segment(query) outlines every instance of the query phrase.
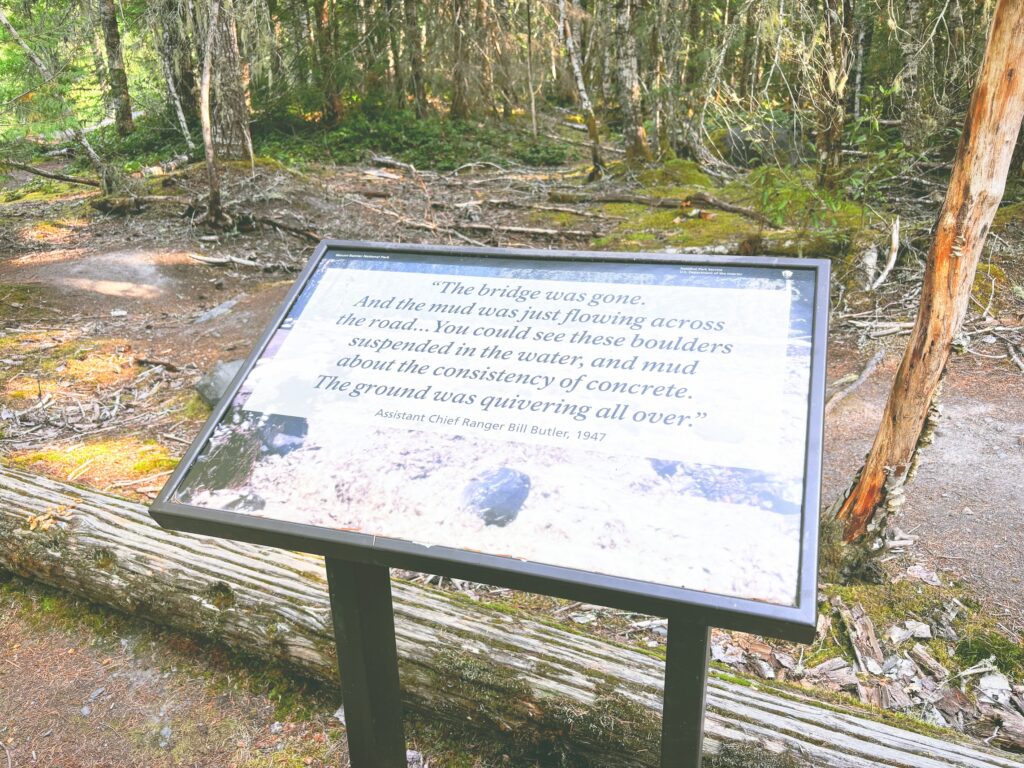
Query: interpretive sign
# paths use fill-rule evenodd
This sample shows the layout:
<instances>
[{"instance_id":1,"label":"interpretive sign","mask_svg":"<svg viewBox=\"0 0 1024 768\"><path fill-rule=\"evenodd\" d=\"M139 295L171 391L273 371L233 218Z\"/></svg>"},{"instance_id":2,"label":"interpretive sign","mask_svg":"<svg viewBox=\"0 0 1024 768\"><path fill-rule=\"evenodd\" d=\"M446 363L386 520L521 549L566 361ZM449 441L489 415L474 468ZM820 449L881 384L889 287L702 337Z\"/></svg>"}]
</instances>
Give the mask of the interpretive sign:
<instances>
[{"instance_id":1,"label":"interpretive sign","mask_svg":"<svg viewBox=\"0 0 1024 768\"><path fill-rule=\"evenodd\" d=\"M471 249L365 243L323 242L217 408L150 510L166 526L326 555L352 762L354 768L395 768L406 765L388 567L403 567L669 616L662 766L699 766L710 625L808 641L815 627L818 486L820 478L828 263L814 260Z\"/></svg>"},{"instance_id":2,"label":"interpretive sign","mask_svg":"<svg viewBox=\"0 0 1024 768\"><path fill-rule=\"evenodd\" d=\"M825 262L795 260L520 252L328 243L308 267L267 338L246 365L233 390L153 508L155 513L245 526L258 517L302 526L278 529L311 539L328 530L335 540L384 552L390 542L435 561L461 552L495 569L516 571L528 564L549 566L544 577L580 582L582 573L610 577L631 592L648 582L658 597L685 602L697 593L790 608L790 624L807 624L808 557L813 561L821 414L811 392L821 392L822 354L815 355L815 337L823 334ZM211 509L232 514L211 519Z\"/></svg>"}]
</instances>

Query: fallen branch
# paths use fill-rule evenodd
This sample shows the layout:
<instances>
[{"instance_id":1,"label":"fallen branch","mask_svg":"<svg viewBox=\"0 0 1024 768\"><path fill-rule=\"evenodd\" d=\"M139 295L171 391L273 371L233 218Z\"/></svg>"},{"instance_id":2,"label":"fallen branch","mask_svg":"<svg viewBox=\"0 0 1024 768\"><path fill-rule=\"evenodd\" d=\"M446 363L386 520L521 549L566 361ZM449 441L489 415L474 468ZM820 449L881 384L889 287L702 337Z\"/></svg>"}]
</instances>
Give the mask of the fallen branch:
<instances>
[{"instance_id":1,"label":"fallen branch","mask_svg":"<svg viewBox=\"0 0 1024 768\"><path fill-rule=\"evenodd\" d=\"M97 180L67 175L43 170L27 164L8 159L0 161L0 166L5 166L48 179L98 188L102 188L102 183Z\"/></svg>"},{"instance_id":2,"label":"fallen branch","mask_svg":"<svg viewBox=\"0 0 1024 768\"><path fill-rule=\"evenodd\" d=\"M514 234L551 237L568 237L591 238L600 236L600 232L581 230L543 228L519 226L476 223L459 223L454 226L459 229L478 232Z\"/></svg>"},{"instance_id":3,"label":"fallen branch","mask_svg":"<svg viewBox=\"0 0 1024 768\"><path fill-rule=\"evenodd\" d=\"M574 208L566 206L552 205L547 205L517 200L488 198L489 199L471 200L453 204L441 201L432 201L431 206L438 209L459 208L459 209L486 205L496 207L501 207L519 209L538 210L547 212L566 213L585 218L592 218L604 220L621 220L625 217L612 216Z\"/></svg>"},{"instance_id":4,"label":"fallen branch","mask_svg":"<svg viewBox=\"0 0 1024 768\"><path fill-rule=\"evenodd\" d=\"M181 630L211 637L251 655L285 662L302 673L333 682L336 676L329 604L321 559L253 545L161 530L139 504L0 466L0 567L86 598ZM405 706L433 718L443 717L496 738L510 738L604 768L657 765L664 662L638 651L465 601L459 596L403 582L392 583ZM949 742L869 720L835 702L825 707L796 692L778 693L764 687L739 684L711 675L707 700L706 746L713 751L724 742L762 742L768 752L791 751L803 764L830 768L1020 768L1019 762L972 744ZM49 513L48 525L31 528L30 519Z\"/></svg>"},{"instance_id":5,"label":"fallen branch","mask_svg":"<svg viewBox=\"0 0 1024 768\"><path fill-rule=\"evenodd\" d=\"M885 266L882 272L871 286L871 290L875 290L883 283L890 273L895 265L900 241L900 217L896 216L892 229L889 255Z\"/></svg>"},{"instance_id":6,"label":"fallen branch","mask_svg":"<svg viewBox=\"0 0 1024 768\"><path fill-rule=\"evenodd\" d=\"M724 201L706 193L696 193L685 199L623 194L592 195L579 193L554 191L549 194L549 201L564 203L622 203L643 205L653 207L676 209L685 208L693 204L698 204L743 216L771 229L780 228L758 211Z\"/></svg>"},{"instance_id":7,"label":"fallen branch","mask_svg":"<svg viewBox=\"0 0 1024 768\"><path fill-rule=\"evenodd\" d=\"M425 230L458 238L472 245L484 247L485 243L473 239L454 229L445 227L426 221L412 219L401 214L366 203L351 195L345 195L345 199L376 213L389 216L405 226L415 229Z\"/></svg>"},{"instance_id":8,"label":"fallen branch","mask_svg":"<svg viewBox=\"0 0 1024 768\"><path fill-rule=\"evenodd\" d=\"M323 238L313 231L297 226L288 224L268 216L253 216L252 221L265 224L297 236L313 244L318 244Z\"/></svg>"},{"instance_id":9,"label":"fallen branch","mask_svg":"<svg viewBox=\"0 0 1024 768\"><path fill-rule=\"evenodd\" d=\"M688 198L687 203L692 204L696 203L727 212L733 213L755 221L765 227L772 229L780 228L767 217L759 212L749 208L724 201L706 193L695 193Z\"/></svg>"},{"instance_id":10,"label":"fallen branch","mask_svg":"<svg viewBox=\"0 0 1024 768\"><path fill-rule=\"evenodd\" d=\"M884 350L879 349L875 354L868 362L858 376L845 388L837 391L828 397L825 407L826 416L843 399L860 387L871 375L875 369L884 359L885 355Z\"/></svg>"},{"instance_id":11,"label":"fallen branch","mask_svg":"<svg viewBox=\"0 0 1024 768\"><path fill-rule=\"evenodd\" d=\"M380 156L371 153L371 161L373 165L380 167L396 169L405 171L415 175L419 171L411 164L396 160L388 156Z\"/></svg>"}]
</instances>

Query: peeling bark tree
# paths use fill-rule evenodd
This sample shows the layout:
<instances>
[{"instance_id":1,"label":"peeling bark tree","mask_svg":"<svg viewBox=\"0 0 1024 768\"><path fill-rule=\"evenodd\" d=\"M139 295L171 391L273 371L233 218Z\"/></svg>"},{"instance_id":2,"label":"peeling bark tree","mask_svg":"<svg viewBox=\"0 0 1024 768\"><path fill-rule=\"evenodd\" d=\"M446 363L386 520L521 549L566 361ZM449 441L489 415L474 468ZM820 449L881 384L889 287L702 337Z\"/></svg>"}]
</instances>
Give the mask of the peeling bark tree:
<instances>
[{"instance_id":1,"label":"peeling bark tree","mask_svg":"<svg viewBox=\"0 0 1024 768\"><path fill-rule=\"evenodd\" d=\"M98 4L99 18L102 29L107 58L107 74L117 133L121 136L129 135L134 129L130 97L114 0L99 0Z\"/></svg>"},{"instance_id":2,"label":"peeling bark tree","mask_svg":"<svg viewBox=\"0 0 1024 768\"><path fill-rule=\"evenodd\" d=\"M981 250L1004 191L1007 176L1024 109L1024 0L1000 0L995 10L985 56L970 104L954 163L945 202L939 214L928 259L917 320L884 411L882 423L859 477L837 513L848 542L862 537L876 512L894 492L898 494L911 469L955 336L965 316Z\"/></svg>"}]
</instances>

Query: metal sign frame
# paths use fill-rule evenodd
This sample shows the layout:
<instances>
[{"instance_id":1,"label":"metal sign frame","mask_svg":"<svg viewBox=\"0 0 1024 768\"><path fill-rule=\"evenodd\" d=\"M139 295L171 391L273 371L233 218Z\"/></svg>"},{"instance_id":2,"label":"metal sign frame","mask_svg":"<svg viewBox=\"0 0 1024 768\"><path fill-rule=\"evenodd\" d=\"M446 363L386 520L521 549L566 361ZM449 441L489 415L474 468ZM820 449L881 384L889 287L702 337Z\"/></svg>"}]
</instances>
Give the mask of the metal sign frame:
<instances>
[{"instance_id":1,"label":"metal sign frame","mask_svg":"<svg viewBox=\"0 0 1024 768\"><path fill-rule=\"evenodd\" d=\"M385 725L399 715L396 659L391 684L353 684L358 668L390 670L394 653L394 636L387 577L388 567L419 571L670 618L665 719L690 722L688 734L696 727L696 741L666 732L662 750L691 755L683 764L663 753L663 765L699 765L702 718L678 691L685 680L700 687L699 714L702 710L710 626L806 642L814 638L816 620L818 527L822 453L830 261L813 259L483 248L327 240L318 246L236 376L150 509L153 518L166 528L321 555L326 558L347 712L351 686L354 712L365 727L349 722L350 743L356 730L363 733L354 740L370 745L363 749L353 742L353 766L397 766L397 747L383 747L401 737ZM815 291L812 315L810 369L797 598L794 605L773 604L441 546L428 547L408 541L193 506L173 501L173 495L235 398L236 393L323 258L330 253L375 254L432 257L486 257L538 262L612 263L665 265L782 268L814 272ZM371 755L386 753L393 755L380 763ZM357 762L357 754L370 755Z\"/></svg>"}]
</instances>

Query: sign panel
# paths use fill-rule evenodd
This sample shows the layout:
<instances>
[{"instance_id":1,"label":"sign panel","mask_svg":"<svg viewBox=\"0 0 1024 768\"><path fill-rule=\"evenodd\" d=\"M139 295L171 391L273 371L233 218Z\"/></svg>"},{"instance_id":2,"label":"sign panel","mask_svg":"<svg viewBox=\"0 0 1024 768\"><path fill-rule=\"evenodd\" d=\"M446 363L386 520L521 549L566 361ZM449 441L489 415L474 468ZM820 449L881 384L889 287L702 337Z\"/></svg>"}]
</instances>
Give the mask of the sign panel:
<instances>
[{"instance_id":1,"label":"sign panel","mask_svg":"<svg viewBox=\"0 0 1024 768\"><path fill-rule=\"evenodd\" d=\"M809 531L816 529L818 456L821 361L812 344L825 332L820 321L827 268L821 262L742 259L684 261L679 257L438 249L350 244L322 249L201 439L165 490L154 509L213 510L301 525L354 534L371 548L389 540L443 558L482 554L494 568L545 565L552 573L589 574L745 601L799 608Z\"/></svg>"}]
</instances>

